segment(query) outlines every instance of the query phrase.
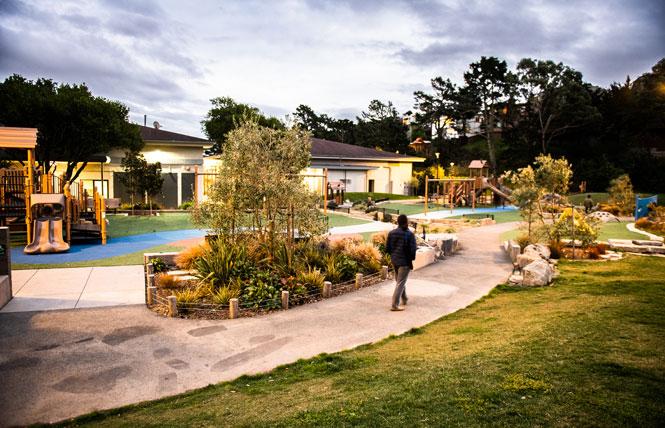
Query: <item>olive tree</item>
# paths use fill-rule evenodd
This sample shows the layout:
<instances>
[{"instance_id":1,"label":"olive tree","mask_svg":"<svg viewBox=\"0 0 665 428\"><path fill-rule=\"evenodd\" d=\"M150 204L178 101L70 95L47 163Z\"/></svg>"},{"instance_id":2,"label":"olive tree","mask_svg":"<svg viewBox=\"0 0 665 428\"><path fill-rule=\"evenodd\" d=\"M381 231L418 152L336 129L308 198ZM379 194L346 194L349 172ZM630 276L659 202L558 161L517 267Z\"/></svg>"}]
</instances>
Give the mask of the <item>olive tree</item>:
<instances>
[{"instance_id":1,"label":"olive tree","mask_svg":"<svg viewBox=\"0 0 665 428\"><path fill-rule=\"evenodd\" d=\"M296 236L309 236L323 233L322 213L318 209L319 197L308 189L299 173L310 164L310 143L308 134L298 129L278 130L262 127L250 118L237 128L229 132L216 179L208 192L208 199L193 210L193 220L199 225L207 228L222 239L236 240L249 234L273 247L277 241L292 240Z\"/></svg>"}]
</instances>

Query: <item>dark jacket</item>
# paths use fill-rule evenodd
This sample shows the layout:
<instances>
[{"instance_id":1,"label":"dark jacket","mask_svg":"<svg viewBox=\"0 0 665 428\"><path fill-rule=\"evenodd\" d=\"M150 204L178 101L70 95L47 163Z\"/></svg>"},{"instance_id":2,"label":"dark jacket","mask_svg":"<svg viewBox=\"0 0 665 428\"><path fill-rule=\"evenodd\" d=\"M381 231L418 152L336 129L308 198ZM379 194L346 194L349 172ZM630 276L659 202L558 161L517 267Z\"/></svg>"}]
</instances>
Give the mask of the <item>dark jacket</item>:
<instances>
[{"instance_id":1,"label":"dark jacket","mask_svg":"<svg viewBox=\"0 0 665 428\"><path fill-rule=\"evenodd\" d=\"M415 260L416 254L416 240L414 234L408 229L403 229L399 227L389 232L386 243L386 251L390 254L392 264L397 267L403 266L407 266L411 269L413 269L412 261Z\"/></svg>"}]
</instances>

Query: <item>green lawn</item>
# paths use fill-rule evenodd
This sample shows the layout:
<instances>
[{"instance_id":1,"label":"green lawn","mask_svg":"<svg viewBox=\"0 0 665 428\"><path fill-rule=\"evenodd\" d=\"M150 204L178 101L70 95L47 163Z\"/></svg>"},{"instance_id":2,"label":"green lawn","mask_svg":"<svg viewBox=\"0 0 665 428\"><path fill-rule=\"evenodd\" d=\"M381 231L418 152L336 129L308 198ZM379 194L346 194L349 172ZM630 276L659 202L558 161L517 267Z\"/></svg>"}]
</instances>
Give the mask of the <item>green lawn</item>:
<instances>
[{"instance_id":1,"label":"green lawn","mask_svg":"<svg viewBox=\"0 0 665 428\"><path fill-rule=\"evenodd\" d=\"M192 224L190 214L175 213L173 214L162 214L159 216L132 216L110 215L106 216L109 222L107 229L108 237L118 237L148 233L154 232L176 230L193 229L196 227Z\"/></svg>"},{"instance_id":2,"label":"green lawn","mask_svg":"<svg viewBox=\"0 0 665 428\"><path fill-rule=\"evenodd\" d=\"M630 257L618 262L561 262L561 276L551 288L514 288L501 285L487 297L465 309L406 334L349 351L302 360L261 375L240 377L237 381L218 384L170 398L88 415L73 421L70 425L123 426L488 426L522 427L539 426L661 426L665 423L665 295L665 259L652 257ZM416 301L408 310L417 310Z\"/></svg>"},{"instance_id":3,"label":"green lawn","mask_svg":"<svg viewBox=\"0 0 665 428\"><path fill-rule=\"evenodd\" d=\"M512 210L508 211L503 211L499 212L489 213L487 214L494 215L495 223L504 223L509 222L522 221L522 218L518 210ZM449 217L452 219L458 219L463 217L461 216Z\"/></svg>"},{"instance_id":4,"label":"green lawn","mask_svg":"<svg viewBox=\"0 0 665 428\"><path fill-rule=\"evenodd\" d=\"M598 240L605 241L609 239L646 239L646 236L635 232L629 231L626 227L626 223L609 222L601 225L599 231ZM502 242L506 240L514 239L522 233L518 228L502 233L500 238Z\"/></svg>"},{"instance_id":5,"label":"green lawn","mask_svg":"<svg viewBox=\"0 0 665 428\"><path fill-rule=\"evenodd\" d=\"M592 198L595 203L606 203L609 197L609 194L604 192L598 193L590 192L592 193L583 193L571 195L569 196L569 200L573 203L577 205L582 205L585 198L587 194L591 194ZM658 197L658 205L665 205L665 193L642 192L638 192L642 197L651 196L657 193Z\"/></svg>"},{"instance_id":6,"label":"green lawn","mask_svg":"<svg viewBox=\"0 0 665 428\"><path fill-rule=\"evenodd\" d=\"M410 196L406 195L385 193L371 192L345 192L345 198L353 202L366 202L368 197L371 196L374 201L381 199L399 200L412 199L417 199L417 196Z\"/></svg>"},{"instance_id":7,"label":"green lawn","mask_svg":"<svg viewBox=\"0 0 665 428\"><path fill-rule=\"evenodd\" d=\"M355 218L340 214L338 214L329 211L327 215L328 215L328 223L329 227L333 227L348 226L368 223L371 221L362 219Z\"/></svg>"},{"instance_id":8,"label":"green lawn","mask_svg":"<svg viewBox=\"0 0 665 428\"><path fill-rule=\"evenodd\" d=\"M98 266L112 266L135 265L143 264L143 254L153 252L171 252L183 250L185 248L181 246L165 245L160 245L140 251L128 254L101 259L85 261L54 264L22 264L12 263L12 270L29 269L38 269L61 268Z\"/></svg>"},{"instance_id":9,"label":"green lawn","mask_svg":"<svg viewBox=\"0 0 665 428\"><path fill-rule=\"evenodd\" d=\"M381 208L386 208L395 209L399 210L399 213L409 215L419 214L424 212L424 202L414 204L410 204L394 202L387 202L377 205ZM439 205L441 204L428 203L428 209L432 211L439 210L449 209L449 206Z\"/></svg>"}]
</instances>

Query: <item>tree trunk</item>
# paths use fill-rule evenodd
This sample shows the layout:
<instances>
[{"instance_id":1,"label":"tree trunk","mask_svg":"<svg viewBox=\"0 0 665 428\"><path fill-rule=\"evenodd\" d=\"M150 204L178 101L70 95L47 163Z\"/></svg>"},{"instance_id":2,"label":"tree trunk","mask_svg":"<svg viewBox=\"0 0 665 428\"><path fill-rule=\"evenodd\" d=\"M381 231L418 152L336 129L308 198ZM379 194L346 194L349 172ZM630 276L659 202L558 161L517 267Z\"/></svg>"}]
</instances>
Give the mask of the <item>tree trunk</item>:
<instances>
[{"instance_id":1,"label":"tree trunk","mask_svg":"<svg viewBox=\"0 0 665 428\"><path fill-rule=\"evenodd\" d=\"M493 121L492 116L488 115L486 122L485 120L486 130L486 137L488 149L488 153L493 175L496 176L497 166L496 156L494 143L492 139Z\"/></svg>"}]
</instances>

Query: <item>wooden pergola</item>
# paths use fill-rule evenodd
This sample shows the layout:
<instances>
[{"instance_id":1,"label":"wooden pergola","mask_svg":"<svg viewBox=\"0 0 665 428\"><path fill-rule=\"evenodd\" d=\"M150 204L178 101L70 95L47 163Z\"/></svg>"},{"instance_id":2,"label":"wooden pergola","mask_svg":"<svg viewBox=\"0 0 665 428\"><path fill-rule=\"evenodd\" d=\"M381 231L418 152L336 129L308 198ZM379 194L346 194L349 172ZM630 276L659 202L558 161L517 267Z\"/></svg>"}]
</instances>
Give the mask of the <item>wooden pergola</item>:
<instances>
[{"instance_id":1,"label":"wooden pergola","mask_svg":"<svg viewBox=\"0 0 665 428\"><path fill-rule=\"evenodd\" d=\"M35 155L35 148L37 144L37 128L0 127L0 148L5 149L20 149L27 150L27 168L25 191L25 201L26 207L30 207L30 197L32 192L34 180L33 170ZM31 210L26 209L26 222L28 242L31 236L32 220L31 215Z\"/></svg>"}]
</instances>

